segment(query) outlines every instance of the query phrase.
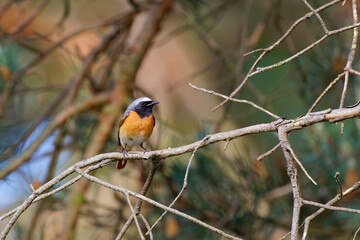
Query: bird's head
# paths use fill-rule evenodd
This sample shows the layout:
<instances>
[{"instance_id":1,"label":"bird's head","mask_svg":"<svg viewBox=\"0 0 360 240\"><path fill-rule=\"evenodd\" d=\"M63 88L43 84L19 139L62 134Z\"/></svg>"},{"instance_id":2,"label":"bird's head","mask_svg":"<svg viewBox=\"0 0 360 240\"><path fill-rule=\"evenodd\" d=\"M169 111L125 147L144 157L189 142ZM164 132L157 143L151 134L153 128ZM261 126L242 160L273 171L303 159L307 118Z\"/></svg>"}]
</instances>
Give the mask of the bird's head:
<instances>
[{"instance_id":1,"label":"bird's head","mask_svg":"<svg viewBox=\"0 0 360 240\"><path fill-rule=\"evenodd\" d=\"M142 97L137 99L130 105L133 105L133 109L129 109L137 112L140 116L141 117L147 117L151 115L152 113L153 106L159 103L160 102L154 101L153 102L150 98L144 97Z\"/></svg>"}]
</instances>

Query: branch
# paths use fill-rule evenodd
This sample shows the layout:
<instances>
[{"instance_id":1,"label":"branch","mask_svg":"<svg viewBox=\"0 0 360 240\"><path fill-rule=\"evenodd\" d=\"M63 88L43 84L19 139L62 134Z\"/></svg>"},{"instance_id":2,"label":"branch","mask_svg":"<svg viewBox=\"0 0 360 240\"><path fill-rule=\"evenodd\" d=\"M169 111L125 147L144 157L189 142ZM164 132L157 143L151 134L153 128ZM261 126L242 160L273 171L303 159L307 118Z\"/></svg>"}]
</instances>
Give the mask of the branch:
<instances>
[{"instance_id":1,"label":"branch","mask_svg":"<svg viewBox=\"0 0 360 240\"><path fill-rule=\"evenodd\" d=\"M259 110L267 114L276 119L280 119L281 117L278 116L259 106L252 102L247 100L243 100L232 98L216 92L214 91L208 90L204 88L200 88L190 83L189 84L190 86L196 90L200 91L217 96L236 102L249 104L250 105Z\"/></svg>"},{"instance_id":2,"label":"branch","mask_svg":"<svg viewBox=\"0 0 360 240\"><path fill-rule=\"evenodd\" d=\"M341 73L326 87L326 88L319 96L314 103L310 108L307 113L309 113L313 111L314 109L325 95L345 74L345 72Z\"/></svg>"},{"instance_id":3,"label":"branch","mask_svg":"<svg viewBox=\"0 0 360 240\"><path fill-rule=\"evenodd\" d=\"M302 203L308 205L310 205L326 209L330 210L339 211L343 211L347 212L360 214L360 210L359 209L355 209L343 207L330 206L330 205L318 203L319 202L310 201L302 199Z\"/></svg>"},{"instance_id":4,"label":"branch","mask_svg":"<svg viewBox=\"0 0 360 240\"><path fill-rule=\"evenodd\" d=\"M349 77L349 69L351 69L354 58L356 51L358 39L358 27L357 27L353 29L353 37L350 52L349 52L347 61L344 71L345 69L345 76L343 89L340 102L339 108L342 108L344 104L345 97L347 92ZM353 20L353 24L356 24L358 21L358 17L356 0L352 0ZM344 124L342 121L341 126L341 134L343 134L344 130Z\"/></svg>"},{"instance_id":5,"label":"branch","mask_svg":"<svg viewBox=\"0 0 360 240\"><path fill-rule=\"evenodd\" d=\"M313 12L318 19L326 35L327 33L328 35L329 31L326 26L323 20L319 14L319 13L315 11L312 7L307 1L308 0L303 0L303 1L308 8Z\"/></svg>"},{"instance_id":6,"label":"branch","mask_svg":"<svg viewBox=\"0 0 360 240\"><path fill-rule=\"evenodd\" d=\"M157 207L161 208L174 214L185 218L210 230L226 238L231 239L235 239L240 240L240 238L230 235L220 230L193 217L189 215L172 208L170 208L164 205L146 197L142 195L131 191L127 189L110 184L90 175L84 172L78 170L79 175L80 174L91 181L99 184L110 189L123 193L125 195L130 195L147 202Z\"/></svg>"},{"instance_id":7,"label":"branch","mask_svg":"<svg viewBox=\"0 0 360 240\"><path fill-rule=\"evenodd\" d=\"M321 214L326 210L325 208L321 208L306 218L299 228L303 226L304 226L303 237L302 235L302 240L305 240L306 238L310 222L312 220ZM360 188L360 181L358 181L352 186L344 192L343 193L343 197L344 197L352 193ZM333 205L342 199L341 197L340 199L340 194L339 194L325 204L326 206L330 206ZM279 240L281 240L285 239L291 232L290 232L284 236Z\"/></svg>"},{"instance_id":8,"label":"branch","mask_svg":"<svg viewBox=\"0 0 360 240\"><path fill-rule=\"evenodd\" d=\"M281 126L278 131L278 135L282 150L286 159L287 171L291 183L293 195L294 200L292 220L291 235L291 240L295 240L297 239L299 223L301 205L302 205L301 201L300 190L298 182L298 177L297 173L296 164L293 157L290 152L288 147L289 143L288 137L289 129L286 128L286 126Z\"/></svg>"},{"instance_id":9,"label":"branch","mask_svg":"<svg viewBox=\"0 0 360 240\"><path fill-rule=\"evenodd\" d=\"M150 239L151 240L153 240L153 235L151 229L150 231L150 226L145 217L141 214L139 214L139 215L147 229L149 233Z\"/></svg>"},{"instance_id":10,"label":"branch","mask_svg":"<svg viewBox=\"0 0 360 240\"><path fill-rule=\"evenodd\" d=\"M131 215L116 238L116 240L120 240L124 235L132 222L137 215L139 215L141 210L142 204L143 201L139 199L136 204L135 207L135 214ZM155 160L153 161L152 162L152 167L145 182L144 186L143 186L141 191L140 194L145 196L151 184L159 165L160 161L156 160Z\"/></svg>"},{"instance_id":11,"label":"branch","mask_svg":"<svg viewBox=\"0 0 360 240\"><path fill-rule=\"evenodd\" d=\"M187 165L183 182L183 185L179 193L178 194L168 207L171 208L176 202L180 197L185 190L187 186L187 181L190 168L192 161L195 155L201 144L207 140L208 138L208 136L207 136L203 138L195 148L191 156ZM168 212L166 211L162 213L162 214L155 222L147 232L146 235L150 233L153 228L158 224L165 215Z\"/></svg>"},{"instance_id":12,"label":"branch","mask_svg":"<svg viewBox=\"0 0 360 240\"><path fill-rule=\"evenodd\" d=\"M279 142L278 144L274 146L274 147L258 157L257 156L257 161L261 161L262 160L266 157L268 156L281 146L281 145Z\"/></svg>"},{"instance_id":13,"label":"branch","mask_svg":"<svg viewBox=\"0 0 360 240\"><path fill-rule=\"evenodd\" d=\"M300 167L308 178L315 184L313 185L317 185L317 184L309 174L300 161L297 157L294 151L291 146L289 141L287 141L286 144L287 149L290 153L292 157L295 161Z\"/></svg>"},{"instance_id":14,"label":"branch","mask_svg":"<svg viewBox=\"0 0 360 240\"><path fill-rule=\"evenodd\" d=\"M142 240L146 240L145 239L144 237L138 221L135 211L130 200L129 194L125 194L129 207L132 213L131 217L135 220L136 226L138 230L139 235Z\"/></svg>"},{"instance_id":15,"label":"branch","mask_svg":"<svg viewBox=\"0 0 360 240\"><path fill-rule=\"evenodd\" d=\"M315 112L296 119L288 120L279 119L273 122L254 125L226 132L222 132L210 135L206 141L201 140L187 145L174 148L170 148L143 153L142 152L130 153L124 158L128 160L153 159L163 159L193 151L197 148L201 148L220 141L228 141L242 136L264 132L273 132L278 131L280 140L284 151L291 157L290 153L284 149L284 141L286 142L288 132L301 129L310 125L326 121L332 123L360 116L360 104L352 108L346 108L323 111ZM70 175L80 168L89 167L86 172L97 169L106 165L111 162L123 159L123 154L118 152L100 154L95 156L81 161L73 165L48 182L43 185L27 198L22 205L0 217L0 220L14 214L0 236L0 239L4 239L20 215L29 207L32 202L42 199L64 189L80 179L79 176L49 193L44 193L61 180ZM291 179L293 188L296 189L296 177L293 173L294 166L289 165ZM165 210L172 209L162 205ZM144 197L139 198L144 200Z\"/></svg>"},{"instance_id":16,"label":"branch","mask_svg":"<svg viewBox=\"0 0 360 240\"><path fill-rule=\"evenodd\" d=\"M229 96L231 98L235 96L241 89L246 83L250 77L254 75L263 71L267 70L269 69L264 68L258 69L254 71L257 66L259 63L264 57L266 55L282 43L294 30L301 22L303 22L315 14L312 12L310 12L305 15L294 22L291 27L287 30L285 34L269 47L264 49L260 49L262 52L258 58L257 58L253 64L245 77L241 83ZM320 7L315 10L315 12L319 12L324 10L342 1L340 0L335 0L331 2ZM225 100L213 108L212 111L214 111L229 101L229 99L225 99ZM323 38L318 44L327 38ZM287 62L282 61L281 65ZM257 51L257 50L253 51L251 52L253 53ZM270 67L273 68L277 66L275 66ZM247 55L249 54L244 54ZM301 55L300 53L299 56Z\"/></svg>"},{"instance_id":17,"label":"branch","mask_svg":"<svg viewBox=\"0 0 360 240\"><path fill-rule=\"evenodd\" d=\"M305 240L307 235L309 226L311 221L325 211L325 208L321 207L321 208L306 218L302 225L304 225L304 229L303 233L302 240ZM358 181L352 186L344 192L342 193L343 197L345 197L350 194L352 193L360 188L360 181ZM333 205L342 199L344 198L340 198L341 195L339 194L325 204L325 206L329 206Z\"/></svg>"}]
</instances>

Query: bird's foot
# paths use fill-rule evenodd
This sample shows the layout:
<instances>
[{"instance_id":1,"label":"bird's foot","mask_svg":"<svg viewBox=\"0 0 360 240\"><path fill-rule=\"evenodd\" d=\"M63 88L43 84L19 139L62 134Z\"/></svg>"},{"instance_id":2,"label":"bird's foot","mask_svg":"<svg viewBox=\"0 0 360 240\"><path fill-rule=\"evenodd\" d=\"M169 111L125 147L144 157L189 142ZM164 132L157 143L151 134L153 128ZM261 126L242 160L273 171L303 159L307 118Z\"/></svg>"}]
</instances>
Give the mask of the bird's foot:
<instances>
[{"instance_id":1,"label":"bird's foot","mask_svg":"<svg viewBox=\"0 0 360 240\"><path fill-rule=\"evenodd\" d=\"M141 143L140 146L144 151L143 153L146 153L150 151L151 150L146 149L143 145L143 143Z\"/></svg>"}]
</instances>

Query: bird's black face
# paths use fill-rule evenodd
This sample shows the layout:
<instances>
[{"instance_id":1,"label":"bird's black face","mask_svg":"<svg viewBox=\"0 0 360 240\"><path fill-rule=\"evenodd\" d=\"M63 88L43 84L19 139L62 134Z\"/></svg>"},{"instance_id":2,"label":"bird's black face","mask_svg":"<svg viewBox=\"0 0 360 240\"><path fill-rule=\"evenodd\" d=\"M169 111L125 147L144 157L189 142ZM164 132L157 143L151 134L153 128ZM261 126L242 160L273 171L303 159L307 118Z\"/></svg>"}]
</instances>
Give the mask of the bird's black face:
<instances>
[{"instance_id":1,"label":"bird's black face","mask_svg":"<svg viewBox=\"0 0 360 240\"><path fill-rule=\"evenodd\" d=\"M152 101L143 101L139 103L138 103L136 107L135 106L135 111L138 113L141 118L150 116L152 113L153 106L159 103L160 102Z\"/></svg>"}]
</instances>

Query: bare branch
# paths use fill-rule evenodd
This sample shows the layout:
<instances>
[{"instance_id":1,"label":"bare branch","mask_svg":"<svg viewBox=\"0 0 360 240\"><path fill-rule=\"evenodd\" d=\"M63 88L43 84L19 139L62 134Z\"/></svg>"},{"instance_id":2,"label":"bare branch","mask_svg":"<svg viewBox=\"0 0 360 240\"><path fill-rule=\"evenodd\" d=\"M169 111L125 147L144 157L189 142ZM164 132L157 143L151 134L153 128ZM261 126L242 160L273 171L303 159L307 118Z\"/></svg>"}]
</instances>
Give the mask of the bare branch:
<instances>
[{"instance_id":1,"label":"bare branch","mask_svg":"<svg viewBox=\"0 0 360 240\"><path fill-rule=\"evenodd\" d=\"M358 32L359 28L355 27L353 30L353 37L350 51L348 57L346 65L344 71L345 69L345 76L343 89L340 102L339 108L342 108L344 105L345 98L347 91L348 87L349 75L349 69L351 69L354 58L356 52L358 39ZM352 0L353 20L353 24L357 24L358 23L358 19L357 6L356 0ZM344 132L344 124L345 123L341 122L341 134L345 133Z\"/></svg>"},{"instance_id":2,"label":"bare branch","mask_svg":"<svg viewBox=\"0 0 360 240\"><path fill-rule=\"evenodd\" d=\"M311 221L325 211L325 208L321 208L306 218L304 222L303 222L301 226L305 225L304 226L304 229L302 237L302 240L305 240L307 235L309 226ZM344 192L343 193L343 197L344 197L357 190L360 188L360 181L358 181L351 187ZM340 195L339 193L338 195L326 203L327 206L330 206L336 203L341 200Z\"/></svg>"},{"instance_id":3,"label":"bare branch","mask_svg":"<svg viewBox=\"0 0 360 240\"><path fill-rule=\"evenodd\" d=\"M342 188L341 183L338 177L340 174L340 172L336 172L335 176L334 177L339 187L340 200L341 199L343 198Z\"/></svg>"},{"instance_id":4,"label":"bare branch","mask_svg":"<svg viewBox=\"0 0 360 240\"><path fill-rule=\"evenodd\" d=\"M294 205L293 225L293 236L296 232L294 227L298 225L298 216L301 202L298 202L299 197L297 178L296 166L289 160L293 161L291 154L286 147L287 135L288 132L301 129L309 125L321 122L327 121L331 123L341 121L345 119L360 116L360 105L356 105L354 108L348 108L336 109L328 111L322 111L306 115L302 117L291 120L279 120L269 123L260 124L225 132L209 135L206 141L201 140L188 145L175 148L171 148L143 153L130 153L125 157L127 160L146 159L163 159L193 151L197 148L201 148L208 145L221 141L225 141L251 134L262 132L278 131L279 139L288 162L288 173L292 183L294 198L297 201ZM123 154L118 152L101 154L79 162L70 167L48 182L44 184L29 196L24 203L10 213L3 215L0 219L3 219L13 214L14 215L4 229L0 237L5 238L18 217L29 207L31 203L39 198L44 198L42 194L48 196L57 191L59 191L79 180L79 178L75 178L52 192L44 193L57 183L74 172L78 169L90 166L82 175L91 170L97 169L114 161L123 159ZM187 216L163 205L160 204L162 208L176 214L183 216ZM139 194L134 194L129 194L143 200L149 201L148 199ZM215 229L200 221L200 225L205 226L219 233L218 229ZM92 180L96 179L86 174L88 179Z\"/></svg>"},{"instance_id":5,"label":"bare branch","mask_svg":"<svg viewBox=\"0 0 360 240\"><path fill-rule=\"evenodd\" d=\"M355 240L357 235L360 230L360 226L356 231L354 235L353 240Z\"/></svg>"},{"instance_id":6,"label":"bare branch","mask_svg":"<svg viewBox=\"0 0 360 240\"><path fill-rule=\"evenodd\" d=\"M294 151L291 146L289 140L286 145L291 155L294 159L297 164L298 164L305 174L309 179L309 180L313 182L314 185L318 185L317 184L313 178L309 175L307 171L302 164L295 154Z\"/></svg>"},{"instance_id":7,"label":"bare branch","mask_svg":"<svg viewBox=\"0 0 360 240\"><path fill-rule=\"evenodd\" d=\"M314 109L325 95L345 74L345 72L343 72L337 76L327 87L320 95L314 103L310 108L307 113L309 113L313 111Z\"/></svg>"},{"instance_id":8,"label":"bare branch","mask_svg":"<svg viewBox=\"0 0 360 240\"><path fill-rule=\"evenodd\" d=\"M149 234L148 235L150 236L150 240L153 240L153 235L151 229L150 231L150 226L148 222L145 217L141 214L139 214L139 215L143 222L146 227Z\"/></svg>"},{"instance_id":9,"label":"bare branch","mask_svg":"<svg viewBox=\"0 0 360 240\"><path fill-rule=\"evenodd\" d=\"M263 160L264 158L268 156L281 146L281 143L279 143L276 145L271 149L258 157L256 160L259 161Z\"/></svg>"},{"instance_id":10,"label":"bare branch","mask_svg":"<svg viewBox=\"0 0 360 240\"><path fill-rule=\"evenodd\" d=\"M128 194L125 194L129 207L132 213L133 218L135 221L136 226L138 230L139 235L142 240L146 240L145 239L144 237L138 221L136 214L131 202Z\"/></svg>"},{"instance_id":11,"label":"bare branch","mask_svg":"<svg viewBox=\"0 0 360 240\"><path fill-rule=\"evenodd\" d=\"M293 199L293 212L292 219L291 236L291 240L295 240L297 239L299 223L299 219L301 206L302 205L298 180L296 165L294 161L295 158L290 153L288 145L289 145L288 135L289 129L286 128L286 126L280 126L278 130L278 135L282 150L286 159L287 171L291 183L294 201Z\"/></svg>"},{"instance_id":12,"label":"bare branch","mask_svg":"<svg viewBox=\"0 0 360 240\"><path fill-rule=\"evenodd\" d=\"M343 207L329 206L331 205L323 204L319 203L302 199L302 203L308 205L310 205L326 209L330 210L339 211L343 211L347 212L360 214L360 209L355 209Z\"/></svg>"},{"instance_id":13,"label":"bare branch","mask_svg":"<svg viewBox=\"0 0 360 240\"><path fill-rule=\"evenodd\" d=\"M276 119L280 119L281 117L278 116L259 106L252 102L247 100L243 100L237 99L230 97L224 95L211 90L203 89L205 88L200 88L190 83L189 84L190 86L196 90L200 91L217 96L236 102L249 104L250 105L263 112L267 114Z\"/></svg>"},{"instance_id":14,"label":"bare branch","mask_svg":"<svg viewBox=\"0 0 360 240\"><path fill-rule=\"evenodd\" d=\"M145 182L144 186L143 186L141 191L140 194L145 196L152 182L156 172L159 166L160 162L159 160L153 160L152 163L152 167ZM121 230L116 238L116 240L120 240L125 234L127 230L136 216L140 214L142 203L143 201L140 199L139 198L135 206L135 215L131 215Z\"/></svg>"},{"instance_id":15,"label":"bare branch","mask_svg":"<svg viewBox=\"0 0 360 240\"><path fill-rule=\"evenodd\" d=\"M319 14L319 13L315 11L312 7L307 1L308 0L303 0L303 1L307 7L311 10L318 19L326 35L327 34L328 34L329 31L326 26L323 20Z\"/></svg>"},{"instance_id":16,"label":"bare branch","mask_svg":"<svg viewBox=\"0 0 360 240\"><path fill-rule=\"evenodd\" d=\"M171 208L176 202L180 197L185 190L187 186L187 181L190 168L192 161L197 151L201 145L202 144L208 140L209 136L205 136L199 143L195 148L191 156L187 165L187 166L183 182L183 185L179 193L178 194L168 207ZM161 220L165 215L168 212L166 211L162 213L162 214L155 222L151 227L146 234L146 235L150 233L150 232Z\"/></svg>"},{"instance_id":17,"label":"bare branch","mask_svg":"<svg viewBox=\"0 0 360 240\"><path fill-rule=\"evenodd\" d=\"M315 13L311 12L307 13L307 14L295 21L282 37L277 40L277 41L267 48L265 49L259 49L263 52L260 55L253 64L245 77L241 83L229 96L231 98L235 96L241 89L246 83L250 77L256 74L255 72L259 73L259 69L258 69L254 72L255 69L264 56L270 52L282 43L293 31L301 22L303 22L308 19ZM335 0L333 1L320 7L314 11L319 12L328 8L340 2L342 0ZM225 99L225 100L213 108L212 111L214 111L229 101L229 99ZM258 51L252 51L252 53L256 52Z\"/></svg>"},{"instance_id":18,"label":"bare branch","mask_svg":"<svg viewBox=\"0 0 360 240\"><path fill-rule=\"evenodd\" d=\"M223 231L203 222L189 215L172 208L170 208L153 200L146 197L140 194L131 191L127 189L112 185L86 173L81 171L78 171L79 174L88 179L105 187L122 193L125 195L127 194L130 195L147 202L155 206L163 209L174 214L182 217L187 219L208 229L226 238L231 239L235 239L239 240L240 238L230 235L224 232Z\"/></svg>"}]
</instances>

